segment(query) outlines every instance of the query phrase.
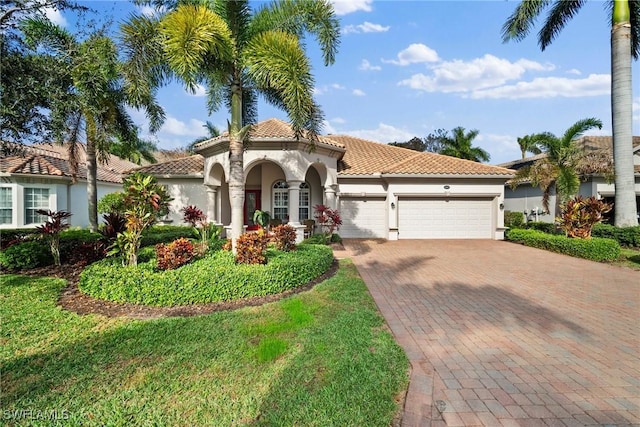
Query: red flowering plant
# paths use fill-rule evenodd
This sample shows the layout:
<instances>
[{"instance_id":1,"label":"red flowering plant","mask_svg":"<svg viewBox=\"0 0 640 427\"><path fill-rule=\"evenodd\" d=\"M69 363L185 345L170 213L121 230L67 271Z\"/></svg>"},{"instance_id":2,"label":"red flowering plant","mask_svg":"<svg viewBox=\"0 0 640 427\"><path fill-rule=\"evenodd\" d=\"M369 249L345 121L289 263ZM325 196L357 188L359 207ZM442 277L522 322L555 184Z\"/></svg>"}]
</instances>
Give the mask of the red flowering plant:
<instances>
[{"instance_id":1,"label":"red flowering plant","mask_svg":"<svg viewBox=\"0 0 640 427\"><path fill-rule=\"evenodd\" d=\"M321 225L325 242L327 238L331 238L335 231L339 230L339 228L342 224L342 220L340 215L337 209L335 210L328 207L322 204L314 205L314 216L317 222Z\"/></svg>"},{"instance_id":2,"label":"red flowering plant","mask_svg":"<svg viewBox=\"0 0 640 427\"><path fill-rule=\"evenodd\" d=\"M207 221L207 217L202 210L193 205L189 205L181 209L183 216L183 221L190 224L194 229L194 231L200 240L199 251L202 255L209 249L209 241L218 238L221 230L214 224Z\"/></svg>"}]
</instances>

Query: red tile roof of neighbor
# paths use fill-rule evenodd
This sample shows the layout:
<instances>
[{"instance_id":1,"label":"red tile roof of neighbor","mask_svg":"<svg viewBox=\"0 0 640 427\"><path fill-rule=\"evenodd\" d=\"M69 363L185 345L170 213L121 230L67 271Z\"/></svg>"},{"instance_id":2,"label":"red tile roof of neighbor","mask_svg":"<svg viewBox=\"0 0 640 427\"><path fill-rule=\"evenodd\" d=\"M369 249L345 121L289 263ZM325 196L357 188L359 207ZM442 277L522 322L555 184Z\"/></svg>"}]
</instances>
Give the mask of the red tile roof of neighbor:
<instances>
[{"instance_id":1,"label":"red tile roof of neighbor","mask_svg":"<svg viewBox=\"0 0 640 427\"><path fill-rule=\"evenodd\" d=\"M189 176L202 177L204 172L204 157L198 154L197 154L186 157L171 160L161 163L152 164L137 168L136 171L152 175L161 176L167 175L184 176Z\"/></svg>"},{"instance_id":2,"label":"red tile roof of neighbor","mask_svg":"<svg viewBox=\"0 0 640 427\"><path fill-rule=\"evenodd\" d=\"M23 156L16 155L0 159L0 172L19 174L72 177L71 166L68 160L68 146L46 143L23 146L25 151ZM139 166L113 155L109 155L107 164L98 163L97 176L98 181L117 183L121 183L123 173ZM86 162L86 148L85 144L79 144L77 179L86 179L87 175Z\"/></svg>"}]
</instances>

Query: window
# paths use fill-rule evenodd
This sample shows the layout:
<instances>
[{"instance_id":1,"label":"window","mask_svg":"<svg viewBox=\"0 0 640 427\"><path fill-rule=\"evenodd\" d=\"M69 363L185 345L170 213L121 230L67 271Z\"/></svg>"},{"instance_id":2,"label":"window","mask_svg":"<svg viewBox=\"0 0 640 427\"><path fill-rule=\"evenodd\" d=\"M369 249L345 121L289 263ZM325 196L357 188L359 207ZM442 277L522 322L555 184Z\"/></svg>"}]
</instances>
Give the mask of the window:
<instances>
[{"instance_id":1,"label":"window","mask_svg":"<svg viewBox=\"0 0 640 427\"><path fill-rule=\"evenodd\" d=\"M277 181L273 186L273 218L282 220L284 222L288 222L288 200L289 196L288 189L288 184L284 181Z\"/></svg>"},{"instance_id":2,"label":"window","mask_svg":"<svg viewBox=\"0 0 640 427\"><path fill-rule=\"evenodd\" d=\"M299 220L302 221L310 218L310 190L309 185L304 181L300 186L299 201Z\"/></svg>"},{"instance_id":3,"label":"window","mask_svg":"<svg viewBox=\"0 0 640 427\"><path fill-rule=\"evenodd\" d=\"M12 218L13 214L13 210L12 187L0 187L0 224L10 224L13 222Z\"/></svg>"},{"instance_id":4,"label":"window","mask_svg":"<svg viewBox=\"0 0 640 427\"><path fill-rule=\"evenodd\" d=\"M35 211L40 209L49 210L49 189L43 188L24 188L25 206L25 224L37 224L45 222L47 218L45 215L40 215Z\"/></svg>"}]
</instances>

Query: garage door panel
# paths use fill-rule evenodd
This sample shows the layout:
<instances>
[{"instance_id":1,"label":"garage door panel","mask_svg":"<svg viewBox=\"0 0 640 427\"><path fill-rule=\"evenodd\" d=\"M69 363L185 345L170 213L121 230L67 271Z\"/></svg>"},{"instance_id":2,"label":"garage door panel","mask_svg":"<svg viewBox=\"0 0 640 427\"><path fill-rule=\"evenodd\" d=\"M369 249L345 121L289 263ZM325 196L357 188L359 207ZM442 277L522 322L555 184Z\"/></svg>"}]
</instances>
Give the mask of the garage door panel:
<instances>
[{"instance_id":1,"label":"garage door panel","mask_svg":"<svg viewBox=\"0 0 640 427\"><path fill-rule=\"evenodd\" d=\"M355 198L342 198L340 201L340 213L344 224L340 228L339 233L341 237L350 238L365 238L369 237L376 238L386 238L388 230L386 219L386 204L385 199Z\"/></svg>"},{"instance_id":2,"label":"garage door panel","mask_svg":"<svg viewBox=\"0 0 640 427\"><path fill-rule=\"evenodd\" d=\"M436 198L400 198L398 202L398 230L400 239L459 238L492 238L492 199L452 198L448 199Z\"/></svg>"}]
</instances>

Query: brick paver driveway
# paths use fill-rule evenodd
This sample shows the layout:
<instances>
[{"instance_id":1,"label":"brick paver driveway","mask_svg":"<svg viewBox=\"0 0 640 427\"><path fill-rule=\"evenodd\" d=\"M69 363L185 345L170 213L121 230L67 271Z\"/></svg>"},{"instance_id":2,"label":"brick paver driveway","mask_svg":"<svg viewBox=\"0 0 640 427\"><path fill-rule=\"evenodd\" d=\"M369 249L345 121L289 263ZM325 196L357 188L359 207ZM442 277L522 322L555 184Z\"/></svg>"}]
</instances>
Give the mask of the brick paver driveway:
<instances>
[{"instance_id":1,"label":"brick paver driveway","mask_svg":"<svg viewBox=\"0 0 640 427\"><path fill-rule=\"evenodd\" d=\"M352 241L344 243L398 342L405 350L411 362L412 372L402 425L485 425L490 426L569 425L640 425L640 272L569 257L500 241Z\"/></svg>"}]
</instances>

